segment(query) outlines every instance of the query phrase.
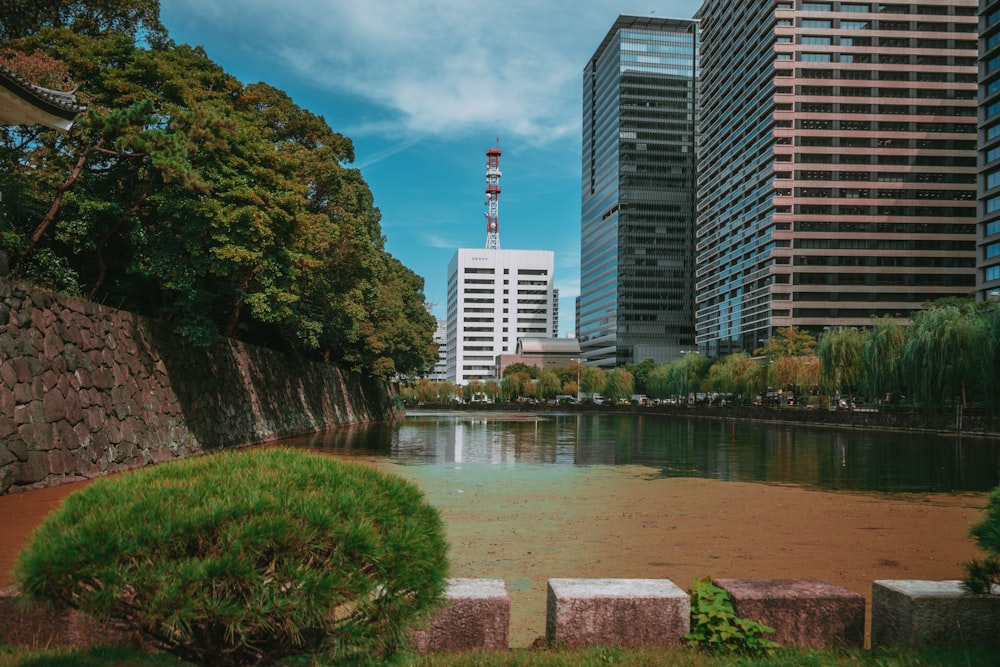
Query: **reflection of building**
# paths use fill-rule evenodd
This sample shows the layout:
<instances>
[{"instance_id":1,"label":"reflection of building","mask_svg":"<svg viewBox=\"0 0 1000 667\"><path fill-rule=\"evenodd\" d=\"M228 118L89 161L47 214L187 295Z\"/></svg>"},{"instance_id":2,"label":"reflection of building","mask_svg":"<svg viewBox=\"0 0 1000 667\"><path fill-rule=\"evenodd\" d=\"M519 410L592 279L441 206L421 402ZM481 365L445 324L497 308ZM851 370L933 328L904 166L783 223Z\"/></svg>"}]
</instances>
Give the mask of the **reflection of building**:
<instances>
[{"instance_id":1,"label":"reflection of building","mask_svg":"<svg viewBox=\"0 0 1000 667\"><path fill-rule=\"evenodd\" d=\"M449 265L448 284L447 376L451 381L464 385L471 379L495 378L496 356L513 353L520 337L548 337L553 328L553 278L554 256L552 251L532 250L472 249L460 248Z\"/></svg>"},{"instance_id":2,"label":"reflection of building","mask_svg":"<svg viewBox=\"0 0 1000 667\"><path fill-rule=\"evenodd\" d=\"M969 294L975 283L976 109L976 0L895 3L707 0L699 11L702 67L699 165L696 326L699 349L713 356L755 348L778 327L797 326L816 334L829 327L870 325L872 316L906 317L932 299Z\"/></svg>"},{"instance_id":3,"label":"reflection of building","mask_svg":"<svg viewBox=\"0 0 1000 667\"><path fill-rule=\"evenodd\" d=\"M981 300L989 298L989 294L1000 291L1000 4L989 0L979 0L980 16L980 57L979 168L979 193L978 250L977 255L978 267L976 284L977 298Z\"/></svg>"},{"instance_id":4,"label":"reflection of building","mask_svg":"<svg viewBox=\"0 0 1000 667\"><path fill-rule=\"evenodd\" d=\"M552 370L556 368L566 368L572 363L582 361L579 343L575 338L519 338L514 354L502 355L497 356L496 377L502 377L505 369L509 366L516 363L523 363L529 366L535 366L542 370Z\"/></svg>"},{"instance_id":5,"label":"reflection of building","mask_svg":"<svg viewBox=\"0 0 1000 667\"><path fill-rule=\"evenodd\" d=\"M576 333L589 365L612 367L651 358L660 363L678 358L679 350L693 347L693 251L696 176L697 22L644 16L620 16L586 65L583 77L583 140L580 289Z\"/></svg>"}]
</instances>

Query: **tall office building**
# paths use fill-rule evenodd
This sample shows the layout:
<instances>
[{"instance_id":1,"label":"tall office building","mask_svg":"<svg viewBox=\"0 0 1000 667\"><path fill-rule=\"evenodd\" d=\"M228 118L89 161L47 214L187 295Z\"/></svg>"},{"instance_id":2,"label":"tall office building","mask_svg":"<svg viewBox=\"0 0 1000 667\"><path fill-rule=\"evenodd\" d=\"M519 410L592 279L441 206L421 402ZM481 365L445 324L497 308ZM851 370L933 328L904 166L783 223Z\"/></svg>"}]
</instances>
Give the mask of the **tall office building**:
<instances>
[{"instance_id":1,"label":"tall office building","mask_svg":"<svg viewBox=\"0 0 1000 667\"><path fill-rule=\"evenodd\" d=\"M693 346L693 281L696 169L695 145L698 90L698 63L697 22L644 16L619 16L586 66L583 77L582 188L581 217L581 281L577 313L577 337L589 365L610 367L651 358L658 362L673 360Z\"/></svg>"},{"instance_id":2,"label":"tall office building","mask_svg":"<svg viewBox=\"0 0 1000 667\"><path fill-rule=\"evenodd\" d=\"M918 2L707 0L699 12L702 73L696 328L699 347L712 356L756 348L779 327L798 326L819 335L825 328L870 325L872 315L905 318L931 299L969 294L975 284L977 32L976 0L922 0Z\"/></svg>"},{"instance_id":3,"label":"tall office building","mask_svg":"<svg viewBox=\"0 0 1000 667\"><path fill-rule=\"evenodd\" d=\"M496 359L500 354L512 354L516 350L518 339L523 337L548 338L553 328L553 305L554 252L542 250L516 250L459 248L448 268L447 378L462 386L472 379L489 379L495 377Z\"/></svg>"},{"instance_id":4,"label":"tall office building","mask_svg":"<svg viewBox=\"0 0 1000 667\"><path fill-rule=\"evenodd\" d=\"M980 22L980 56L979 173L979 219L977 233L977 260L978 266L976 284L977 300L996 300L995 294L1000 293L1000 3L995 0L979 0Z\"/></svg>"}]
</instances>

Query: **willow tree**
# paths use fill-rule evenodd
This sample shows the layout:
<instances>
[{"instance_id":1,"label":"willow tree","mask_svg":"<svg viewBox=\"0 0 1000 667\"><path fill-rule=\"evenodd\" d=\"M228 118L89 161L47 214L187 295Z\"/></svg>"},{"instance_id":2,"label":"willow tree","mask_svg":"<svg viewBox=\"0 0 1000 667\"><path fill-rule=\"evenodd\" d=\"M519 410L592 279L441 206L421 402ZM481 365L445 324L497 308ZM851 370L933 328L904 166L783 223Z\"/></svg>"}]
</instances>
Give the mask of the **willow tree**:
<instances>
[{"instance_id":1,"label":"willow tree","mask_svg":"<svg viewBox=\"0 0 1000 667\"><path fill-rule=\"evenodd\" d=\"M862 351L862 361L863 367L862 384L865 392L871 398L886 396L891 393L904 391L902 356L906 340L906 333L903 327L888 316L874 320Z\"/></svg>"},{"instance_id":2,"label":"willow tree","mask_svg":"<svg viewBox=\"0 0 1000 667\"><path fill-rule=\"evenodd\" d=\"M819 383L822 390L829 394L844 388L848 395L853 395L854 390L858 388L864 375L863 351L869 335L866 331L853 327L843 327L825 332L819 341L815 351L820 363Z\"/></svg>"},{"instance_id":3,"label":"willow tree","mask_svg":"<svg viewBox=\"0 0 1000 667\"><path fill-rule=\"evenodd\" d=\"M753 396L762 390L765 368L747 353L741 352L725 356L710 367L707 380L709 387L714 391L724 394L734 394L741 397Z\"/></svg>"},{"instance_id":4,"label":"willow tree","mask_svg":"<svg viewBox=\"0 0 1000 667\"><path fill-rule=\"evenodd\" d=\"M958 400L963 407L967 406L969 389L978 377L982 360L979 356L984 333L983 321L973 301L953 301L932 304L930 308L914 313L902 355L902 375L914 399L925 411L930 412L943 403Z\"/></svg>"}]
</instances>

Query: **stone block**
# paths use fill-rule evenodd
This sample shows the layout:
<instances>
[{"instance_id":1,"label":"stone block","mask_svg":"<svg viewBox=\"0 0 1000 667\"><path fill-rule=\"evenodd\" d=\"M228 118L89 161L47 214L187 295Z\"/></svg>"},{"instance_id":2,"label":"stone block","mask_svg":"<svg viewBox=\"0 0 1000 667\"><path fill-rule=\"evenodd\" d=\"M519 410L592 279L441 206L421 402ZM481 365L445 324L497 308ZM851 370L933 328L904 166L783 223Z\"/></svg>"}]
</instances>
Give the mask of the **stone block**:
<instances>
[{"instance_id":1,"label":"stone block","mask_svg":"<svg viewBox=\"0 0 1000 667\"><path fill-rule=\"evenodd\" d=\"M496 579L449 579L445 605L435 613L426 626L413 632L412 641L419 653L446 652L454 653L477 650L494 651L506 651L509 647L510 600L504 581Z\"/></svg>"},{"instance_id":2,"label":"stone block","mask_svg":"<svg viewBox=\"0 0 1000 667\"><path fill-rule=\"evenodd\" d=\"M678 647L685 643L684 635L690 630L690 598L686 592L667 579L549 579L547 590L546 638L548 643L573 647L596 645L631 647L663 646Z\"/></svg>"},{"instance_id":3,"label":"stone block","mask_svg":"<svg viewBox=\"0 0 1000 667\"><path fill-rule=\"evenodd\" d=\"M866 602L864 596L826 581L802 579L776 579L762 580L740 579L717 579L712 582L730 594L737 616L760 622L776 630L765 637L785 646L814 647L820 648L839 647L863 648L865 635L865 612Z\"/></svg>"},{"instance_id":4,"label":"stone block","mask_svg":"<svg viewBox=\"0 0 1000 667\"><path fill-rule=\"evenodd\" d=\"M1000 648L1000 589L991 595L976 595L964 591L959 580L932 581L916 580L878 580L872 584L872 647L895 646L909 647L950 646L982 646Z\"/></svg>"}]
</instances>

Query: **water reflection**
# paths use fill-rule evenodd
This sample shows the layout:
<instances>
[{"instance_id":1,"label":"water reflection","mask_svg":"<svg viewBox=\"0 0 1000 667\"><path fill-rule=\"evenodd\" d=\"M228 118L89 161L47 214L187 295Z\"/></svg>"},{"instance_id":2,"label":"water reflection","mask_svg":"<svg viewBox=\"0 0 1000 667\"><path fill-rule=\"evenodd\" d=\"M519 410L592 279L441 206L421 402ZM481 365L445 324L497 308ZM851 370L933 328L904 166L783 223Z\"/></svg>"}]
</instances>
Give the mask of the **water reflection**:
<instances>
[{"instance_id":1,"label":"water reflection","mask_svg":"<svg viewBox=\"0 0 1000 667\"><path fill-rule=\"evenodd\" d=\"M541 464L590 465L642 465L655 469L661 476L710 478L731 481L782 483L835 490L939 492L986 491L1000 485L1000 443L986 439L897 432L832 429L669 418L657 415L550 415L450 414L411 416L394 424L343 429L297 441L312 447L390 457L400 463L492 465Z\"/></svg>"}]
</instances>

